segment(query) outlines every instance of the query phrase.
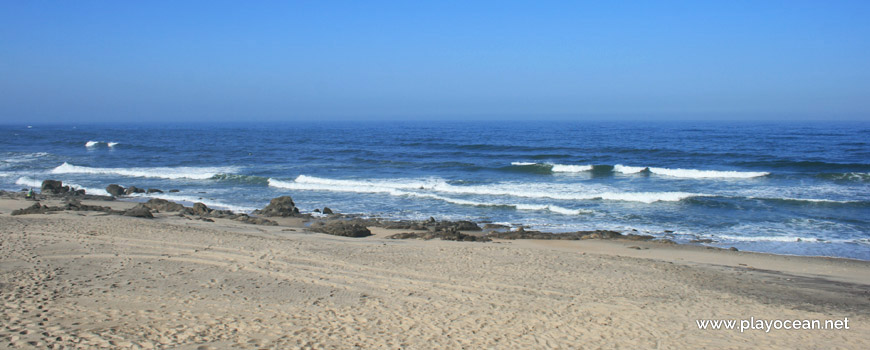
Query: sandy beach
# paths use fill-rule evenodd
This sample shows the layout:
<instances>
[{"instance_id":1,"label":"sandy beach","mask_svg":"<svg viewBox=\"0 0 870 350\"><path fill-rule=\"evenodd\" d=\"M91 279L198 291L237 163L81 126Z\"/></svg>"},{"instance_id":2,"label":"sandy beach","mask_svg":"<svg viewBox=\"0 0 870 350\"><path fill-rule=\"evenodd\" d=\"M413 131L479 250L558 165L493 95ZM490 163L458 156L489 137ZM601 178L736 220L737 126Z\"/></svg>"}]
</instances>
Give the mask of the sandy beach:
<instances>
[{"instance_id":1,"label":"sandy beach","mask_svg":"<svg viewBox=\"0 0 870 350\"><path fill-rule=\"evenodd\" d=\"M309 232L300 219L277 219L279 226L252 225L218 218L211 222L157 212L153 220L87 211L67 211L11 216L10 211L30 206L32 202L12 198L0 200L0 291L3 323L0 333L0 347L21 348L310 349L341 349L618 348L632 349L705 348L815 348L870 349L870 262L845 259L783 256L658 243L614 240L461 242L387 239L388 235L403 231L370 228L375 235L363 238L341 237ZM848 329L718 329L699 329L698 320L752 320L848 320ZM115 201L84 203L125 209L136 203ZM42 203L59 206L59 199Z\"/></svg>"}]
</instances>

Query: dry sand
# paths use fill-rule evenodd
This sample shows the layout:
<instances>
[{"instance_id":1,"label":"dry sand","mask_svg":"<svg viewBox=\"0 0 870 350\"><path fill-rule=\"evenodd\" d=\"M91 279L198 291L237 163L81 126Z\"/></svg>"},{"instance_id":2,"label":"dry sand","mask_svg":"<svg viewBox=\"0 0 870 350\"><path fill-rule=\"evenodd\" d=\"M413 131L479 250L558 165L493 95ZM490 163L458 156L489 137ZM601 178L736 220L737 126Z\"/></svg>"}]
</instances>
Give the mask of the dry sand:
<instances>
[{"instance_id":1,"label":"dry sand","mask_svg":"<svg viewBox=\"0 0 870 350\"><path fill-rule=\"evenodd\" d=\"M841 259L778 256L639 242L601 241L508 241L484 243L384 239L388 231L373 229L377 235L366 238L346 238L306 232L299 222L287 222L297 227L248 225L219 219L212 223L161 214L152 220L84 212L10 216L10 210L31 205L23 200L1 200L0 205L0 295L2 299L0 347L49 348L271 348L462 349L497 348L621 348L632 349L679 348L870 348L870 263ZM849 330L698 330L696 319L849 319ZM130 203L111 202L91 204L126 206Z\"/></svg>"}]
</instances>

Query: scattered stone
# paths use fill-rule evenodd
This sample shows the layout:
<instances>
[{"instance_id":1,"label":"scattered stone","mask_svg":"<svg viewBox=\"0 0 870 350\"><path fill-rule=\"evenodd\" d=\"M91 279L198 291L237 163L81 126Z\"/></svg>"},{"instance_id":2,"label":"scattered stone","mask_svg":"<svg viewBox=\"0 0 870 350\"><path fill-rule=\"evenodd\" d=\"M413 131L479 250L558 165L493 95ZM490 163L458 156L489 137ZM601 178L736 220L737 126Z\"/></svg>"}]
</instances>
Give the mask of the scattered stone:
<instances>
[{"instance_id":1,"label":"scattered stone","mask_svg":"<svg viewBox=\"0 0 870 350\"><path fill-rule=\"evenodd\" d=\"M37 202L32 205L32 206L25 208L14 210L12 211L11 215L15 216L16 215L38 214L42 214L46 213L50 207L44 206Z\"/></svg>"},{"instance_id":2,"label":"scattered stone","mask_svg":"<svg viewBox=\"0 0 870 350\"><path fill-rule=\"evenodd\" d=\"M738 248L734 247L730 247L729 250L732 251L739 251Z\"/></svg>"},{"instance_id":3,"label":"scattered stone","mask_svg":"<svg viewBox=\"0 0 870 350\"><path fill-rule=\"evenodd\" d=\"M334 214L333 210L332 210L328 207L324 207L322 211L322 213L327 215Z\"/></svg>"},{"instance_id":4,"label":"scattered stone","mask_svg":"<svg viewBox=\"0 0 870 350\"><path fill-rule=\"evenodd\" d=\"M151 213L150 209L143 204L140 203L134 207L125 211L123 215L126 216L145 218L153 218L153 214Z\"/></svg>"},{"instance_id":5,"label":"scattered stone","mask_svg":"<svg viewBox=\"0 0 870 350\"><path fill-rule=\"evenodd\" d=\"M146 193L150 194L151 193L165 193L161 190L152 188L150 188L146 190Z\"/></svg>"},{"instance_id":6,"label":"scattered stone","mask_svg":"<svg viewBox=\"0 0 870 350\"><path fill-rule=\"evenodd\" d=\"M488 223L483 226L483 229L488 230L505 230L511 228L507 225L497 224Z\"/></svg>"},{"instance_id":7,"label":"scattered stone","mask_svg":"<svg viewBox=\"0 0 870 350\"><path fill-rule=\"evenodd\" d=\"M321 210L316 208L316 209L313 210L313 212L317 213L321 213Z\"/></svg>"},{"instance_id":8,"label":"scattered stone","mask_svg":"<svg viewBox=\"0 0 870 350\"><path fill-rule=\"evenodd\" d=\"M621 239L638 241L645 240L650 240L654 238L653 236L628 234L630 235L624 235L615 231L604 230L588 231L582 231L562 233L553 233L537 231L528 231L521 227L515 231L499 232L491 232L486 237L502 239L527 239L550 240L572 240L595 239Z\"/></svg>"},{"instance_id":9,"label":"scattered stone","mask_svg":"<svg viewBox=\"0 0 870 350\"><path fill-rule=\"evenodd\" d=\"M205 216L209 215L212 211L212 209L208 208L204 203L198 202L193 205L192 209L192 213L196 215Z\"/></svg>"},{"instance_id":10,"label":"scattered stone","mask_svg":"<svg viewBox=\"0 0 870 350\"><path fill-rule=\"evenodd\" d=\"M416 233L412 232L408 233L400 233L389 236L386 238L395 239L420 239L429 240L438 238L442 240L461 241L486 242L491 242L490 238L483 236L477 236L464 234L459 231L454 229L451 229L447 231L432 231L421 233Z\"/></svg>"},{"instance_id":11,"label":"scattered stone","mask_svg":"<svg viewBox=\"0 0 870 350\"><path fill-rule=\"evenodd\" d=\"M136 193L145 193L145 190L137 187L135 186L131 186L128 188L126 188L125 193L125 195L130 195Z\"/></svg>"},{"instance_id":12,"label":"scattered stone","mask_svg":"<svg viewBox=\"0 0 870 350\"><path fill-rule=\"evenodd\" d=\"M371 234L370 230L365 226L358 222L345 220L333 220L331 221L320 221L313 223L310 227L310 231L329 234L338 236L353 237L363 237L370 236Z\"/></svg>"},{"instance_id":13,"label":"scattered stone","mask_svg":"<svg viewBox=\"0 0 870 350\"><path fill-rule=\"evenodd\" d=\"M107 192L111 195L116 197L124 195L126 190L125 188L119 185L115 184L111 184L106 187L106 192Z\"/></svg>"},{"instance_id":14,"label":"scattered stone","mask_svg":"<svg viewBox=\"0 0 870 350\"><path fill-rule=\"evenodd\" d=\"M666 244L677 244L676 242L670 239L658 239L660 240L656 240L656 242Z\"/></svg>"},{"instance_id":15,"label":"scattered stone","mask_svg":"<svg viewBox=\"0 0 870 350\"><path fill-rule=\"evenodd\" d=\"M182 205L177 203L162 199L154 198L143 204L148 208L160 212L184 212L186 208Z\"/></svg>"},{"instance_id":16,"label":"scattered stone","mask_svg":"<svg viewBox=\"0 0 870 350\"><path fill-rule=\"evenodd\" d=\"M168 191L171 193L176 193L181 191L177 189L176 189L172 189Z\"/></svg>"},{"instance_id":17,"label":"scattered stone","mask_svg":"<svg viewBox=\"0 0 870 350\"><path fill-rule=\"evenodd\" d=\"M255 210L254 213L268 217L290 217L299 215L299 209L295 207L295 204L290 196L283 196L272 199L270 202L263 210Z\"/></svg>"}]
</instances>

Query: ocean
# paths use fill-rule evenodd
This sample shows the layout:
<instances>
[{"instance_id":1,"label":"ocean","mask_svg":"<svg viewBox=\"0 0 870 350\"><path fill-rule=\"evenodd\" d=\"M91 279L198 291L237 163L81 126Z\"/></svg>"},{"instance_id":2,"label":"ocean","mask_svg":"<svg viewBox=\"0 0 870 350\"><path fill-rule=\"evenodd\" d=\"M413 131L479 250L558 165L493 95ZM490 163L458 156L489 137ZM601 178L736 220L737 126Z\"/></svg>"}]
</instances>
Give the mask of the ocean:
<instances>
[{"instance_id":1,"label":"ocean","mask_svg":"<svg viewBox=\"0 0 870 350\"><path fill-rule=\"evenodd\" d=\"M140 194L130 200L144 201L153 196L186 203L202 202L211 207L246 212L265 206L272 197L290 194L303 212L327 206L339 213L358 213L391 219L463 219L552 232L603 229L648 234L684 243L706 239L714 241L703 245L782 254L828 256L870 260L870 123L636 122L332 122L142 125L0 125L0 189L14 191L39 186L44 179L55 179L93 194L104 194L107 184L161 189L167 193Z\"/></svg>"}]
</instances>

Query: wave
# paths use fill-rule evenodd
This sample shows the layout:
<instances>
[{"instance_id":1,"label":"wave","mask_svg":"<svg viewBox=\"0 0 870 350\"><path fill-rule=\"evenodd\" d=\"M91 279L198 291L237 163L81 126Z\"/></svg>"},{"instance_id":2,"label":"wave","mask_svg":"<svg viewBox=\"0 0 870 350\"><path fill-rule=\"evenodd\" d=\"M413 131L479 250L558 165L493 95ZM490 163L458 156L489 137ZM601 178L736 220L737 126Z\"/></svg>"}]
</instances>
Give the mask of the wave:
<instances>
[{"instance_id":1,"label":"wave","mask_svg":"<svg viewBox=\"0 0 870 350\"><path fill-rule=\"evenodd\" d=\"M850 182L854 182L865 183L870 182L870 173L856 172L849 172L845 173L828 173L816 175L820 178L835 181Z\"/></svg>"},{"instance_id":2,"label":"wave","mask_svg":"<svg viewBox=\"0 0 870 350\"><path fill-rule=\"evenodd\" d=\"M268 185L268 178L259 176L248 175L232 174L216 174L209 179L215 180L249 184L264 185Z\"/></svg>"},{"instance_id":3,"label":"wave","mask_svg":"<svg viewBox=\"0 0 870 350\"><path fill-rule=\"evenodd\" d=\"M85 147L89 148L93 148L98 146L101 144L105 144L109 147L112 148L119 144L118 142L114 142L96 141L90 140L92 141L88 141L85 143Z\"/></svg>"},{"instance_id":4,"label":"wave","mask_svg":"<svg viewBox=\"0 0 870 350\"><path fill-rule=\"evenodd\" d=\"M680 178L706 179L709 178L721 178L742 179L766 176L771 173L765 172L751 172L729 171L704 170L690 169L679 169L659 168L649 167L648 170L654 174Z\"/></svg>"},{"instance_id":5,"label":"wave","mask_svg":"<svg viewBox=\"0 0 870 350\"><path fill-rule=\"evenodd\" d=\"M373 180L342 180L321 178L304 175L299 175L293 182L274 179L267 180L270 186L288 189L345 192L372 193L386 193L391 194L395 191L425 191L441 193L464 195L506 196L541 199L572 200L605 200L628 201L646 203L679 201L686 198L697 196L707 196L703 194L680 192L617 192L595 188L589 188L577 184L563 185L555 184L499 183L488 185L475 185L461 186L453 185L441 179L412 180L408 179Z\"/></svg>"},{"instance_id":6,"label":"wave","mask_svg":"<svg viewBox=\"0 0 870 350\"><path fill-rule=\"evenodd\" d=\"M447 197L431 193L423 193L410 191L414 189L426 188L424 184L432 184L432 181L402 181L393 186L386 185L384 181L376 180L371 182L350 180L332 180L300 175L298 179L292 182L273 179L268 180L270 186L285 189L361 193L377 193L400 197L408 197L432 199L454 204L461 205L484 207L511 207L518 210L549 211L564 215L575 215L588 214L593 212L580 209L571 209L553 205L520 204L497 202L483 202Z\"/></svg>"},{"instance_id":7,"label":"wave","mask_svg":"<svg viewBox=\"0 0 870 350\"><path fill-rule=\"evenodd\" d=\"M589 171L593 170L593 165L571 165L559 164L545 163L523 162L512 162L511 165L521 167L538 167L546 169L554 173L576 173Z\"/></svg>"},{"instance_id":8,"label":"wave","mask_svg":"<svg viewBox=\"0 0 870 350\"><path fill-rule=\"evenodd\" d=\"M619 164L613 166L613 170L614 172L618 172L624 174L634 174L642 172L647 170L649 168L645 167L638 167L626 166Z\"/></svg>"},{"instance_id":9,"label":"wave","mask_svg":"<svg viewBox=\"0 0 870 350\"><path fill-rule=\"evenodd\" d=\"M73 165L65 162L63 164L51 170L50 174L84 174L117 175L131 177L141 177L171 179L192 179L201 180L210 179L217 175L236 172L240 169L236 167L152 167L148 168L144 167L124 168L98 168Z\"/></svg>"},{"instance_id":10,"label":"wave","mask_svg":"<svg viewBox=\"0 0 870 350\"><path fill-rule=\"evenodd\" d=\"M98 189L85 187L77 184L65 181L62 181L62 185L68 186L74 190L85 190L86 194L102 195L107 196L110 194L103 189ZM28 187L35 188L41 188L43 181L24 176L18 178L15 182L15 184Z\"/></svg>"},{"instance_id":11,"label":"wave","mask_svg":"<svg viewBox=\"0 0 870 350\"><path fill-rule=\"evenodd\" d=\"M23 186L30 187L40 188L42 184L42 181L27 177L19 177L15 182L15 184Z\"/></svg>"},{"instance_id":12,"label":"wave","mask_svg":"<svg viewBox=\"0 0 870 350\"><path fill-rule=\"evenodd\" d=\"M654 167L645 167L629 166L618 164L612 166L604 165L570 165L546 163L522 162L512 162L511 165L515 167L532 167L548 169L553 173L578 173L591 171L600 172L613 172L625 174L635 174L645 172L671 177L700 179L711 178L749 178L766 176L771 173L765 172L718 171L714 170L680 169L674 169Z\"/></svg>"}]
</instances>

